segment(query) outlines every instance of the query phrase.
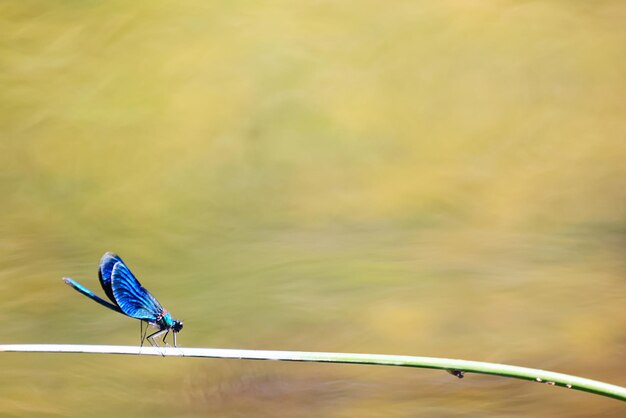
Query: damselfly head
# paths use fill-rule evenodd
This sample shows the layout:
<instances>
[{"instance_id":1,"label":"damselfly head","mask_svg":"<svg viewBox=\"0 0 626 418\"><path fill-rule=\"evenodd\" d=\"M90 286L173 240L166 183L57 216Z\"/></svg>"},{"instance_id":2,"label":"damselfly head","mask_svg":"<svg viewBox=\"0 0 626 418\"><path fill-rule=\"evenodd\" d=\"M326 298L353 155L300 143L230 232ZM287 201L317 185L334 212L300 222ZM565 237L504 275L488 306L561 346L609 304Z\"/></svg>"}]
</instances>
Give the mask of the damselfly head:
<instances>
[{"instance_id":1,"label":"damselfly head","mask_svg":"<svg viewBox=\"0 0 626 418\"><path fill-rule=\"evenodd\" d=\"M174 320L173 323L172 328L173 332L177 333L181 331L183 327L183 325L182 321L180 321Z\"/></svg>"}]
</instances>

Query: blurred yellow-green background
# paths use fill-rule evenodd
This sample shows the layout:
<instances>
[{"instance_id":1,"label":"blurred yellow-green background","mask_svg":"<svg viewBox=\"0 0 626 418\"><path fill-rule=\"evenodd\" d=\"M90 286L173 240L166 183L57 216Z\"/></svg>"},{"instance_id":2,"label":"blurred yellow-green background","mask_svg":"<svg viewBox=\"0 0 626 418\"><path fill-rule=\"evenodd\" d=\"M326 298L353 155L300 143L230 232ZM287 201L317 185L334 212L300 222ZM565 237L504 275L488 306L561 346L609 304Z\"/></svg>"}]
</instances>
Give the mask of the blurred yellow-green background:
<instances>
[{"instance_id":1,"label":"blurred yellow-green background","mask_svg":"<svg viewBox=\"0 0 626 418\"><path fill-rule=\"evenodd\" d=\"M138 344L138 323L102 308L62 284L61 276L71 276L102 295L95 271L104 251L118 251L140 279L185 326L177 341L184 346L406 354L500 362L564 372L625 385L626 315L625 259L626 5L623 1L228 1L1 1L0 5L0 315L3 343ZM0 355L0 415L10 417L434 417L625 416L626 406L618 401L542 385L472 374L461 381L442 372L378 367L213 360L7 353Z\"/></svg>"}]
</instances>

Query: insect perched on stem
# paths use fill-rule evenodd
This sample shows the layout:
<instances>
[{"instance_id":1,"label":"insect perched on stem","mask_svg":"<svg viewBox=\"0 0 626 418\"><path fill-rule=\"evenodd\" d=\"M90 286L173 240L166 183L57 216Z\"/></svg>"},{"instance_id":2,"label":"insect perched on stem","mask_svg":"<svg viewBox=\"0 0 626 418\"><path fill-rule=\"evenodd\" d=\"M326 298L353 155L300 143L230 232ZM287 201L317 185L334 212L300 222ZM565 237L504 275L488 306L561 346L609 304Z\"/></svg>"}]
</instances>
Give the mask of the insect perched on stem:
<instances>
[{"instance_id":1,"label":"insect perched on stem","mask_svg":"<svg viewBox=\"0 0 626 418\"><path fill-rule=\"evenodd\" d=\"M176 335L183 329L183 323L172 318L169 312L165 310L153 295L142 286L119 256L108 251L102 257L99 268L99 280L106 295L113 303L104 300L85 287L70 278L62 278L65 282L77 291L109 309L140 320L140 334L141 338L140 345L147 339L151 345L158 346L156 338L164 334L162 341L167 345L166 338L171 330L173 335L174 346L176 347ZM143 328L144 322L158 330L146 337L148 328L144 333Z\"/></svg>"}]
</instances>

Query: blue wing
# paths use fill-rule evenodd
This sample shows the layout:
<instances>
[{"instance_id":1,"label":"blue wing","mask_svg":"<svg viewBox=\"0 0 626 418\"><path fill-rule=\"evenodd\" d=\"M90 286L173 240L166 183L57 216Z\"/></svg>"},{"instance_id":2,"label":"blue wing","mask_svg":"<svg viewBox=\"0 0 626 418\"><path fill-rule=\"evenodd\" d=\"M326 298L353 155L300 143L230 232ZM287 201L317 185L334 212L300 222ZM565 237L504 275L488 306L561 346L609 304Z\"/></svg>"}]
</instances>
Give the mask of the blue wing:
<instances>
[{"instance_id":1,"label":"blue wing","mask_svg":"<svg viewBox=\"0 0 626 418\"><path fill-rule=\"evenodd\" d=\"M111 276L114 265L118 262L123 262L121 258L117 255L111 252L106 252L103 256L100 261L99 269L98 273L100 282L103 289L108 298L115 303L116 303L112 289L111 280Z\"/></svg>"},{"instance_id":2,"label":"blue wing","mask_svg":"<svg viewBox=\"0 0 626 418\"><path fill-rule=\"evenodd\" d=\"M127 315L139 319L153 321L164 311L159 302L144 288L141 285L124 263L120 260L114 264L111 273L111 286L114 299L123 312Z\"/></svg>"}]
</instances>

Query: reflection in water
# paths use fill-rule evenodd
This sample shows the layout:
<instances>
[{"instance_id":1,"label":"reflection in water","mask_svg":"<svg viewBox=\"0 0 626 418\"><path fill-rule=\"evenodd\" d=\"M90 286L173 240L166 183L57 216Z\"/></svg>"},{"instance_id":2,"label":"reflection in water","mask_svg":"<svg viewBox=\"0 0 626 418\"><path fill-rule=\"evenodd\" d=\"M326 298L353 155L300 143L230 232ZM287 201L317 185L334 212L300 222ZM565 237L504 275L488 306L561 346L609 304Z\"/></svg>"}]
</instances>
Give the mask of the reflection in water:
<instances>
[{"instance_id":1,"label":"reflection in water","mask_svg":"<svg viewBox=\"0 0 626 418\"><path fill-rule=\"evenodd\" d=\"M623 145L623 4L617 1L591 5L503 2L497 4L399 3L391 8L373 3L219 4L193 1L184 5L109 2L42 4L11 2L0 5L2 59L0 65L0 191L3 213L0 219L0 301L4 343L136 344L136 325L115 314L92 308L63 285L61 276L72 276L90 288L96 288L98 259L104 251L116 251L132 261L133 270L184 321L186 346L395 353L495 361L567 372L623 385L621 358L625 342ZM7 415L128 416L466 416L619 415L620 403L552 388L475 375L459 379L442 372L369 367L178 359L21 355L1 355L0 409Z\"/></svg>"}]
</instances>

